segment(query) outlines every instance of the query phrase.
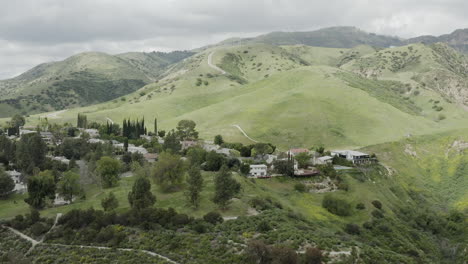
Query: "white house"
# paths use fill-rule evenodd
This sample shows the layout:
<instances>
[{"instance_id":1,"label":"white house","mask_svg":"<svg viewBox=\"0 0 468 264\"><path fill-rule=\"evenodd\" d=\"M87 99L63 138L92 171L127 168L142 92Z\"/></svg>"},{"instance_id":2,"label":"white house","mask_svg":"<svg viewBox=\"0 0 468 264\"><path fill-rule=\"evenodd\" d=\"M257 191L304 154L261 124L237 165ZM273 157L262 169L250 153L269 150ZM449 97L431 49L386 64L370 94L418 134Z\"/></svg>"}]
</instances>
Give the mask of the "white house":
<instances>
[{"instance_id":1,"label":"white house","mask_svg":"<svg viewBox=\"0 0 468 264\"><path fill-rule=\"evenodd\" d=\"M68 165L70 162L70 160L63 156L55 156L57 157L52 157L52 160L55 160L63 163Z\"/></svg>"},{"instance_id":2,"label":"white house","mask_svg":"<svg viewBox=\"0 0 468 264\"><path fill-rule=\"evenodd\" d=\"M333 157L329 156L325 156L321 157L314 157L314 162L312 162L316 165L320 165L331 164L333 160Z\"/></svg>"},{"instance_id":3,"label":"white house","mask_svg":"<svg viewBox=\"0 0 468 264\"><path fill-rule=\"evenodd\" d=\"M37 133L37 131L29 130L25 129L21 129L20 128L19 133L20 136L28 134Z\"/></svg>"},{"instance_id":4,"label":"white house","mask_svg":"<svg viewBox=\"0 0 468 264\"><path fill-rule=\"evenodd\" d=\"M91 138L89 140L88 138L88 143L95 144L99 144L97 143L104 144L105 142L105 141L101 139Z\"/></svg>"},{"instance_id":5,"label":"white house","mask_svg":"<svg viewBox=\"0 0 468 264\"><path fill-rule=\"evenodd\" d=\"M15 191L21 193L25 192L27 188L25 184L21 181L21 173L15 170L11 171L6 171L6 172L13 180L15 184L14 192Z\"/></svg>"},{"instance_id":6,"label":"white house","mask_svg":"<svg viewBox=\"0 0 468 264\"><path fill-rule=\"evenodd\" d=\"M358 151L348 150L335 150L337 151L332 151L331 154L332 156L336 156L347 159L349 161L350 161L354 164L364 164L369 163L373 161L369 154L363 153Z\"/></svg>"},{"instance_id":7,"label":"white house","mask_svg":"<svg viewBox=\"0 0 468 264\"><path fill-rule=\"evenodd\" d=\"M219 145L216 145L213 143L204 142L202 148L203 146L203 149L209 152L213 151L217 151L220 147Z\"/></svg>"},{"instance_id":8,"label":"white house","mask_svg":"<svg viewBox=\"0 0 468 264\"><path fill-rule=\"evenodd\" d=\"M263 164L259 164L261 165L250 165L250 171L249 173L250 177L255 178L264 178L268 177L267 170L267 166Z\"/></svg>"},{"instance_id":9,"label":"white house","mask_svg":"<svg viewBox=\"0 0 468 264\"><path fill-rule=\"evenodd\" d=\"M143 154L143 155L148 153L148 151L143 147L137 147L131 144L128 147L128 152L133 153L138 153Z\"/></svg>"},{"instance_id":10,"label":"white house","mask_svg":"<svg viewBox=\"0 0 468 264\"><path fill-rule=\"evenodd\" d=\"M231 154L231 149L227 148L221 148L214 151L219 154L223 154L227 156L230 156Z\"/></svg>"},{"instance_id":11,"label":"white house","mask_svg":"<svg viewBox=\"0 0 468 264\"><path fill-rule=\"evenodd\" d=\"M99 131L96 129L85 129L84 132L86 132L91 138L95 138L99 137Z\"/></svg>"}]
</instances>

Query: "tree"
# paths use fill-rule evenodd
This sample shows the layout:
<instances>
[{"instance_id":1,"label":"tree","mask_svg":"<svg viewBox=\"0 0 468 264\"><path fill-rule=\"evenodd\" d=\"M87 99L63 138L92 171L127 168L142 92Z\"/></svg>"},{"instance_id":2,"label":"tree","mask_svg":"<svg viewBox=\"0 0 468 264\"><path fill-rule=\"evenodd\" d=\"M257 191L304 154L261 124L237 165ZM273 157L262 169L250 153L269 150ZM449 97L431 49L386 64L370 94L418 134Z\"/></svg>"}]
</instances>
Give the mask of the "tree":
<instances>
[{"instance_id":1,"label":"tree","mask_svg":"<svg viewBox=\"0 0 468 264\"><path fill-rule=\"evenodd\" d=\"M259 155L262 156L266 154L270 154L273 152L273 148L268 144L264 143L259 143L255 144L251 151L251 156L255 157L255 156Z\"/></svg>"},{"instance_id":2,"label":"tree","mask_svg":"<svg viewBox=\"0 0 468 264\"><path fill-rule=\"evenodd\" d=\"M23 172L30 174L33 172L34 167L42 167L45 161L46 151L47 153L47 147L41 137L38 133L30 133L32 134L23 135L17 145L16 153L16 157L17 165Z\"/></svg>"},{"instance_id":3,"label":"tree","mask_svg":"<svg viewBox=\"0 0 468 264\"><path fill-rule=\"evenodd\" d=\"M206 156L206 162L204 166L204 170L209 171L218 171L225 162L225 157L221 154L214 152L216 151L210 151L212 152L208 152Z\"/></svg>"},{"instance_id":4,"label":"tree","mask_svg":"<svg viewBox=\"0 0 468 264\"><path fill-rule=\"evenodd\" d=\"M25 118L22 116L18 114L17 114L13 116L10 121L10 126L14 129L15 133L13 134L18 134L19 132L19 128L25 125ZM10 136L10 133L9 134Z\"/></svg>"},{"instance_id":5,"label":"tree","mask_svg":"<svg viewBox=\"0 0 468 264\"><path fill-rule=\"evenodd\" d=\"M83 114L78 113L77 120L77 127L80 128L87 128L87 116Z\"/></svg>"},{"instance_id":6,"label":"tree","mask_svg":"<svg viewBox=\"0 0 468 264\"><path fill-rule=\"evenodd\" d=\"M128 200L132 208L132 209L139 210L147 208L153 206L156 201L156 197L151 193L151 184L148 178L140 176L136 180L133 185L132 190L128 195Z\"/></svg>"},{"instance_id":7,"label":"tree","mask_svg":"<svg viewBox=\"0 0 468 264\"><path fill-rule=\"evenodd\" d=\"M166 131L165 130L162 130L158 131L157 135L161 138L164 138L166 134Z\"/></svg>"},{"instance_id":8,"label":"tree","mask_svg":"<svg viewBox=\"0 0 468 264\"><path fill-rule=\"evenodd\" d=\"M187 182L189 186L186 192L186 196L188 200L189 204L190 204L196 208L198 208L200 201L201 196L200 196L203 186L203 177L202 177L200 169L197 167L193 166L188 170L188 175Z\"/></svg>"},{"instance_id":9,"label":"tree","mask_svg":"<svg viewBox=\"0 0 468 264\"><path fill-rule=\"evenodd\" d=\"M205 221L214 225L219 224L217 223L222 223L224 220L220 213L212 211L203 216L204 221Z\"/></svg>"},{"instance_id":10,"label":"tree","mask_svg":"<svg viewBox=\"0 0 468 264\"><path fill-rule=\"evenodd\" d=\"M157 118L155 118L154 121L154 135L158 135L158 127Z\"/></svg>"},{"instance_id":11,"label":"tree","mask_svg":"<svg viewBox=\"0 0 468 264\"><path fill-rule=\"evenodd\" d=\"M207 153L203 148L196 146L197 147L192 147L188 149L186 156L189 159L191 166L199 166L205 162Z\"/></svg>"},{"instance_id":12,"label":"tree","mask_svg":"<svg viewBox=\"0 0 468 264\"><path fill-rule=\"evenodd\" d=\"M163 152L159 157L158 161L155 166L153 172L153 177L155 181L164 191L168 191L178 185L182 183L183 177L185 170L184 163L179 155L174 154L166 152Z\"/></svg>"},{"instance_id":13,"label":"tree","mask_svg":"<svg viewBox=\"0 0 468 264\"><path fill-rule=\"evenodd\" d=\"M3 163L6 167L10 162L14 162L16 154L16 151L14 142L4 135L0 135L0 163Z\"/></svg>"},{"instance_id":14,"label":"tree","mask_svg":"<svg viewBox=\"0 0 468 264\"><path fill-rule=\"evenodd\" d=\"M234 196L240 192L241 185L234 179L232 177L231 173L226 165L223 165L218 173L215 178L215 193L213 199L213 201L217 204L223 209L225 209L229 203L229 202Z\"/></svg>"},{"instance_id":15,"label":"tree","mask_svg":"<svg viewBox=\"0 0 468 264\"><path fill-rule=\"evenodd\" d=\"M299 259L298 254L294 250L289 247L284 246L280 245L281 246L273 246L271 249L271 254L273 259L272 264L295 264L299 263Z\"/></svg>"},{"instance_id":16,"label":"tree","mask_svg":"<svg viewBox=\"0 0 468 264\"><path fill-rule=\"evenodd\" d=\"M101 206L103 207L104 211L111 211L116 209L119 205L119 203L116 197L113 192L110 192L108 196L103 198L101 201Z\"/></svg>"},{"instance_id":17,"label":"tree","mask_svg":"<svg viewBox=\"0 0 468 264\"><path fill-rule=\"evenodd\" d=\"M51 199L55 199L55 195L56 185L52 171L48 170L41 172L35 176L31 176L28 180L28 196L24 201L35 208L43 208L45 205L45 199L47 198Z\"/></svg>"},{"instance_id":18,"label":"tree","mask_svg":"<svg viewBox=\"0 0 468 264\"><path fill-rule=\"evenodd\" d=\"M271 263L271 249L264 242L257 240L252 240L248 242L247 247L245 251L246 256L250 263L261 264L267 264Z\"/></svg>"},{"instance_id":19,"label":"tree","mask_svg":"<svg viewBox=\"0 0 468 264\"><path fill-rule=\"evenodd\" d=\"M321 264L324 258L320 249L316 248L307 248L306 252L305 253L305 264Z\"/></svg>"},{"instance_id":20,"label":"tree","mask_svg":"<svg viewBox=\"0 0 468 264\"><path fill-rule=\"evenodd\" d=\"M107 156L104 156L98 160L96 170L98 174L99 174L101 178L102 186L105 188L109 188L117 185L119 179L118 175L120 171L121 167L121 165L120 161Z\"/></svg>"},{"instance_id":21,"label":"tree","mask_svg":"<svg viewBox=\"0 0 468 264\"><path fill-rule=\"evenodd\" d=\"M309 164L309 161L311 157L311 155L305 152L301 152L295 156L296 161L297 160L299 168L307 168Z\"/></svg>"},{"instance_id":22,"label":"tree","mask_svg":"<svg viewBox=\"0 0 468 264\"><path fill-rule=\"evenodd\" d=\"M223 137L220 135L216 135L214 138L214 144L218 145L222 145L224 142Z\"/></svg>"},{"instance_id":23,"label":"tree","mask_svg":"<svg viewBox=\"0 0 468 264\"><path fill-rule=\"evenodd\" d=\"M198 137L198 132L195 130L196 124L194 121L190 120L182 120L180 122L179 120L177 127L176 126L177 131L177 134L181 140L193 139L197 139Z\"/></svg>"},{"instance_id":24,"label":"tree","mask_svg":"<svg viewBox=\"0 0 468 264\"><path fill-rule=\"evenodd\" d=\"M69 172L66 172L58 183L58 192L63 198L71 203L73 201L73 197L80 194L81 190L79 182L80 176L80 175L71 171L67 171Z\"/></svg>"},{"instance_id":25,"label":"tree","mask_svg":"<svg viewBox=\"0 0 468 264\"><path fill-rule=\"evenodd\" d=\"M8 195L13 191L15 187L15 183L13 179L5 172L1 166L0 167L0 197L3 197Z\"/></svg>"},{"instance_id":26,"label":"tree","mask_svg":"<svg viewBox=\"0 0 468 264\"><path fill-rule=\"evenodd\" d=\"M177 153L181 150L181 146L180 141L177 135L174 131L175 130L171 130L166 136L164 141L163 148L166 151L170 151L173 153Z\"/></svg>"}]
</instances>

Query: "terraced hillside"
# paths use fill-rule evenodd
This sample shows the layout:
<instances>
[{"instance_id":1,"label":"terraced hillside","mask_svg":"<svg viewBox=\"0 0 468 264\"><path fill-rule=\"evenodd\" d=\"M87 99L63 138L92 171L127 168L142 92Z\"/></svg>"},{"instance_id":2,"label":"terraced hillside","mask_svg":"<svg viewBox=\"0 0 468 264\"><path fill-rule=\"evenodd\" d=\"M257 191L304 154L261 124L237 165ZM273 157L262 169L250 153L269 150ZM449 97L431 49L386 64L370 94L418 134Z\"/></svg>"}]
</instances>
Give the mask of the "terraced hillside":
<instances>
[{"instance_id":1,"label":"terraced hillside","mask_svg":"<svg viewBox=\"0 0 468 264\"><path fill-rule=\"evenodd\" d=\"M165 71L168 66L192 54L188 52L175 52L167 54L161 53L130 53L113 56L104 53L91 52L75 55L63 61L42 64L15 78L7 80L0 81L0 117L10 116L16 113L35 113L89 105L107 101L132 92L155 80L161 74Z\"/></svg>"},{"instance_id":2,"label":"terraced hillside","mask_svg":"<svg viewBox=\"0 0 468 264\"><path fill-rule=\"evenodd\" d=\"M414 76L422 76L435 65L458 80L464 80L460 74L456 74L452 68L450 53L432 52L434 48L419 44L405 47L377 51L369 46L359 46L353 49L329 49L304 46L274 46L257 44L251 45L219 48L202 52L174 65L164 78L146 86L133 93L107 103L83 108L71 109L61 114L57 120L74 122L77 113L86 113L89 119L104 122L109 118L118 123L126 117L145 117L150 121L157 115L161 129L173 127L180 119L192 119L197 122L202 137L210 139L217 134L223 134L229 141L250 142L234 125L239 125L253 139L272 142L284 148L295 146L312 146L322 144L335 147L362 146L396 140L411 134L415 135L466 127L467 113L455 100L449 100L450 94L418 81ZM393 72L389 65L393 65L392 56L398 58L395 63L400 63L400 58L404 58L404 51L411 57L425 59L421 54L437 58L432 65L424 62L407 63ZM210 56L212 65L218 65L226 74L207 64ZM34 122L38 119L31 116L30 121Z\"/></svg>"}]
</instances>

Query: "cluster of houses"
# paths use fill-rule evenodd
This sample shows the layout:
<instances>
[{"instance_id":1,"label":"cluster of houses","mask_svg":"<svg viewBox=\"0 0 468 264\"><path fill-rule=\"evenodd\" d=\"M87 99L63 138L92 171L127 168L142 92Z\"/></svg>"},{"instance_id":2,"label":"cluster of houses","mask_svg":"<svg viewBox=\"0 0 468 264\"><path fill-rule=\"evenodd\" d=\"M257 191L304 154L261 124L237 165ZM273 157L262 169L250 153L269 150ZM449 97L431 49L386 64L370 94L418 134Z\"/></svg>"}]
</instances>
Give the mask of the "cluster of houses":
<instances>
[{"instance_id":1,"label":"cluster of houses","mask_svg":"<svg viewBox=\"0 0 468 264\"><path fill-rule=\"evenodd\" d=\"M250 167L249 177L254 178L269 178L273 176L281 176L273 173L275 160L284 160L293 159L294 175L300 177L319 175L320 171L316 167L319 165L333 164L333 157L339 157L345 159L353 164L358 165L372 163L375 159L368 154L352 150L337 150L329 152L329 155L323 155L305 148L293 148L279 155L267 154L251 158L247 158L239 157L238 151L220 146L215 144L211 141L204 141L186 140L180 142L182 150L197 146L201 147L206 151L210 152L212 151L230 157L238 158L242 162L252 163ZM79 129L78 138L84 133L89 135L88 142L94 144L103 143L110 143L117 150L123 151L125 147L123 143L113 140L105 140L101 139L98 129ZM158 154L149 152L144 147L128 144L127 151L131 153L140 153L149 162L155 162L158 158ZM26 186L22 180L20 172L14 171L6 171L13 179L16 185L14 190L17 192L26 192ZM39 132L43 140L49 145L61 145L60 141L55 139L52 132ZM308 168L299 168L298 163L294 157L302 153L307 153L310 157ZM20 136L38 132L33 128L28 128L22 127L19 132ZM59 161L65 164L69 164L70 160L65 157L57 156L47 156L53 160ZM153 140L153 136L141 135L142 138L148 141ZM164 144L164 139L158 138L159 144ZM15 136L10 137L15 138Z\"/></svg>"},{"instance_id":2,"label":"cluster of houses","mask_svg":"<svg viewBox=\"0 0 468 264\"><path fill-rule=\"evenodd\" d=\"M371 155L357 151L351 150L341 150L331 151L329 155L321 155L318 153L305 148L294 148L287 151L285 155L292 158L294 163L293 167L294 169L294 176L302 177L319 175L320 171L314 166L332 164L334 157L339 157L345 159L355 165L369 164L375 162L375 158L371 157ZM273 176L281 176L273 174L274 168L273 162L280 159L275 155L267 155L262 164L254 164L250 165L250 170L249 177L254 178L269 178ZM299 168L298 163L294 158L296 156L302 153L306 153L311 157L310 159L308 168ZM288 159L286 158L282 160Z\"/></svg>"}]
</instances>

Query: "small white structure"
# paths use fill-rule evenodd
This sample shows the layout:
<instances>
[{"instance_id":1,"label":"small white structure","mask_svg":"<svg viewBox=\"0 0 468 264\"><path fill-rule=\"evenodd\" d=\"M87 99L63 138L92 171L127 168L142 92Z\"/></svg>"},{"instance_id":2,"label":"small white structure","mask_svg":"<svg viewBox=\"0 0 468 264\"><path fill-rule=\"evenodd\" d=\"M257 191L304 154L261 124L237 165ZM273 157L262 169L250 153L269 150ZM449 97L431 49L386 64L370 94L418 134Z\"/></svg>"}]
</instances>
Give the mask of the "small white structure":
<instances>
[{"instance_id":1,"label":"small white structure","mask_svg":"<svg viewBox=\"0 0 468 264\"><path fill-rule=\"evenodd\" d=\"M143 147L137 147L131 144L128 147L128 152L133 153L139 153L144 155L148 153L148 151Z\"/></svg>"},{"instance_id":2,"label":"small white structure","mask_svg":"<svg viewBox=\"0 0 468 264\"><path fill-rule=\"evenodd\" d=\"M369 156L371 155L357 151L349 150L335 150L337 151L332 151L331 154L332 156L336 156L347 159L347 160L352 162L354 164L363 164L370 163L374 160Z\"/></svg>"},{"instance_id":3,"label":"small white structure","mask_svg":"<svg viewBox=\"0 0 468 264\"><path fill-rule=\"evenodd\" d=\"M44 132L40 132L40 134L41 138L45 141L44 142L48 143L52 142L53 138L53 134L52 133L47 131L42 131Z\"/></svg>"},{"instance_id":4,"label":"small white structure","mask_svg":"<svg viewBox=\"0 0 468 264\"><path fill-rule=\"evenodd\" d=\"M231 149L227 148L221 148L214 151L219 154L223 154L227 156L230 156L231 154Z\"/></svg>"},{"instance_id":5,"label":"small white structure","mask_svg":"<svg viewBox=\"0 0 468 264\"><path fill-rule=\"evenodd\" d=\"M105 142L105 141L101 139L91 138L89 140L88 138L88 143L95 144L99 144L97 143L104 144Z\"/></svg>"},{"instance_id":6,"label":"small white structure","mask_svg":"<svg viewBox=\"0 0 468 264\"><path fill-rule=\"evenodd\" d=\"M96 129L85 129L84 132L86 132L91 138L95 138L99 137L99 131Z\"/></svg>"},{"instance_id":7,"label":"small white structure","mask_svg":"<svg viewBox=\"0 0 468 264\"><path fill-rule=\"evenodd\" d=\"M59 156L55 157L51 157L52 160L58 161L68 165L70 162L70 160L63 156Z\"/></svg>"},{"instance_id":8,"label":"small white structure","mask_svg":"<svg viewBox=\"0 0 468 264\"><path fill-rule=\"evenodd\" d=\"M206 142L202 144L204 145L202 146L204 150L209 152L214 151L218 151L216 150L220 149L220 146L213 143Z\"/></svg>"},{"instance_id":9,"label":"small white structure","mask_svg":"<svg viewBox=\"0 0 468 264\"><path fill-rule=\"evenodd\" d=\"M20 136L28 134L37 133L37 131L29 130L25 129L21 129L20 128L19 133Z\"/></svg>"},{"instance_id":10,"label":"small white structure","mask_svg":"<svg viewBox=\"0 0 468 264\"><path fill-rule=\"evenodd\" d=\"M166 141L162 138L158 138L158 143L160 144L164 144L165 142Z\"/></svg>"},{"instance_id":11,"label":"small white structure","mask_svg":"<svg viewBox=\"0 0 468 264\"><path fill-rule=\"evenodd\" d=\"M320 165L331 164L333 160L333 157L329 156L325 156L321 157L317 157L319 158L314 157L314 165Z\"/></svg>"},{"instance_id":12,"label":"small white structure","mask_svg":"<svg viewBox=\"0 0 468 264\"><path fill-rule=\"evenodd\" d=\"M7 174L11 177L15 184L15 187L13 191L15 191L19 193L23 193L26 192L27 187L26 186L21 180L21 173L15 170L11 171L6 171Z\"/></svg>"},{"instance_id":13,"label":"small white structure","mask_svg":"<svg viewBox=\"0 0 468 264\"><path fill-rule=\"evenodd\" d=\"M151 141L153 137L148 135L140 135L140 138L143 139L148 140L146 141Z\"/></svg>"},{"instance_id":14,"label":"small white structure","mask_svg":"<svg viewBox=\"0 0 468 264\"><path fill-rule=\"evenodd\" d=\"M264 157L267 164L271 164L275 161L276 161L278 157L275 155L270 154L266 154Z\"/></svg>"},{"instance_id":15,"label":"small white structure","mask_svg":"<svg viewBox=\"0 0 468 264\"><path fill-rule=\"evenodd\" d=\"M267 170L267 166L263 164L259 164L261 165L250 165L250 171L249 173L250 177L255 178L266 178L268 177Z\"/></svg>"}]
</instances>

